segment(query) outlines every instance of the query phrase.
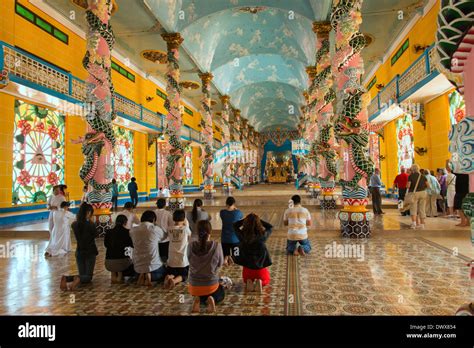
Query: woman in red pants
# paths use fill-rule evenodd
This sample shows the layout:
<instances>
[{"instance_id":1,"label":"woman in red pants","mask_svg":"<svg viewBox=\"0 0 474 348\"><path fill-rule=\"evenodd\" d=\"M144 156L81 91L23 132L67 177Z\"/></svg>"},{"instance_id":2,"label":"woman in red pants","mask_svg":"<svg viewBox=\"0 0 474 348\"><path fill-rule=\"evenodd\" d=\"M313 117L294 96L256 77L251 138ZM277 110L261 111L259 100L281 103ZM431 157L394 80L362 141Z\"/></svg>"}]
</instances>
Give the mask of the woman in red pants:
<instances>
[{"instance_id":1,"label":"woman in red pants","mask_svg":"<svg viewBox=\"0 0 474 348\"><path fill-rule=\"evenodd\" d=\"M271 258L265 243L267 239L272 232L272 225L262 220L255 214L251 213L241 220L234 224L234 228L240 241L237 251L234 255L235 257L235 262L243 267L242 277L247 291L254 291L261 292L263 286L267 285L270 281L270 274L268 268L272 263Z\"/></svg>"}]
</instances>

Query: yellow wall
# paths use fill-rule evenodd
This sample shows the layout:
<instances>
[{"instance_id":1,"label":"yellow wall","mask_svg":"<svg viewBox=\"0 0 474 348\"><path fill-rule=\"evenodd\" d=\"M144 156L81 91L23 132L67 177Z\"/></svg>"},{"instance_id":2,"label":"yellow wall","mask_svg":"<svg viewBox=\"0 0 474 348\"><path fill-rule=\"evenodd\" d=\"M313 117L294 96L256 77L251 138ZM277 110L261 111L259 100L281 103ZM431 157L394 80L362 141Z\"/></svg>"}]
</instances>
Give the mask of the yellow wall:
<instances>
[{"instance_id":1,"label":"yellow wall","mask_svg":"<svg viewBox=\"0 0 474 348\"><path fill-rule=\"evenodd\" d=\"M13 157L12 153L13 145L14 117L14 97L1 93L0 94L0 116L2 120L2 124L0 128L0 136L2 140L0 142L0 206L11 206L12 198L12 183L13 161Z\"/></svg>"},{"instance_id":2,"label":"yellow wall","mask_svg":"<svg viewBox=\"0 0 474 348\"><path fill-rule=\"evenodd\" d=\"M417 44L423 46L429 46L435 42L435 36L437 28L437 16L439 11L440 5L438 0L423 18L419 19L407 35L402 39L397 47L393 50L388 58L367 81L369 84L375 75L377 78L377 84L382 84L386 85L398 74L402 74L423 52L416 53L413 47ZM396 62L392 67L391 65L391 58L405 42L408 37L409 41L409 47ZM373 98L377 95L378 91L375 85L370 90L371 98Z\"/></svg>"},{"instance_id":3,"label":"yellow wall","mask_svg":"<svg viewBox=\"0 0 474 348\"><path fill-rule=\"evenodd\" d=\"M428 152L422 156L418 155L415 151L415 162L422 168L436 171L437 168L444 168L446 160L450 158L450 154L448 150L449 142L448 135L450 127L449 114L449 107L448 92L425 104L425 108L426 130L420 122L413 120L414 138L414 147L426 148ZM396 135L396 120L393 120L384 127L384 135L385 141L380 141L380 154L386 157L381 163L382 181L390 188L398 171L397 140Z\"/></svg>"},{"instance_id":4,"label":"yellow wall","mask_svg":"<svg viewBox=\"0 0 474 348\"><path fill-rule=\"evenodd\" d=\"M35 7L26 0L18 0L19 3L49 22L64 32L70 37L67 45L45 32L15 13L15 4L14 0L0 1L0 12L2 16L0 23L0 40L29 52L69 72L80 79L86 79L87 73L82 66L82 60L86 47L86 41L46 14ZM0 207L7 207L11 205L12 157L11 153L13 137L14 103L13 97L0 93L0 110L2 118L2 127L0 131L3 139L0 145L3 151L0 155ZM141 77L137 72L114 59L116 63L135 75L135 83L113 70L112 79L116 92L137 103L151 110L166 114L163 99L156 95L156 89L166 92L149 80ZM86 127L85 122L79 117L67 115L66 120L66 151L65 170L66 180L71 199L81 199L83 185L78 175L79 169L83 162L83 158L80 145L71 144L69 139L74 139L84 134ZM147 162L156 162L156 150L154 146L148 149L147 134L135 131L134 156L134 170L139 186L140 191L148 191L156 186L156 166L148 167ZM198 131L201 118L201 114L191 106L184 104L194 112L193 116L184 113L183 118L184 124ZM198 152L194 149L193 154L194 178L195 184L202 182L199 166ZM147 95L153 97L152 101L146 102ZM220 140L221 134L216 132L215 137Z\"/></svg>"}]
</instances>

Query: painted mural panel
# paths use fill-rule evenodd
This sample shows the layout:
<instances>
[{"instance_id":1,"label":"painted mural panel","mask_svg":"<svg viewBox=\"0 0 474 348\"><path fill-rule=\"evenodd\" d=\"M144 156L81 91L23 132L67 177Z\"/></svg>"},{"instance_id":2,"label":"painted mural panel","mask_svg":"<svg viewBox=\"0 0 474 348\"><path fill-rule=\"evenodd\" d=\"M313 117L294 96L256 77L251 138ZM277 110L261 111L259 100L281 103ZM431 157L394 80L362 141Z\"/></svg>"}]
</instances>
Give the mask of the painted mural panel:
<instances>
[{"instance_id":1,"label":"painted mural panel","mask_svg":"<svg viewBox=\"0 0 474 348\"><path fill-rule=\"evenodd\" d=\"M64 182L65 143L64 139L65 121L64 115L54 111L15 99L15 109L13 151L13 172L12 195L12 204L44 203L51 194L53 186Z\"/></svg>"},{"instance_id":2,"label":"painted mural panel","mask_svg":"<svg viewBox=\"0 0 474 348\"><path fill-rule=\"evenodd\" d=\"M398 169L402 168L410 168L414 162L414 140L413 125L413 121L411 115L406 114L396 120L397 143L398 145Z\"/></svg>"},{"instance_id":3,"label":"painted mural panel","mask_svg":"<svg viewBox=\"0 0 474 348\"><path fill-rule=\"evenodd\" d=\"M375 133L372 132L369 137L369 152L370 156L374 162L375 168L380 168L380 160L379 139L379 134Z\"/></svg>"},{"instance_id":4,"label":"painted mural panel","mask_svg":"<svg viewBox=\"0 0 474 348\"><path fill-rule=\"evenodd\" d=\"M115 125L113 126L116 140L116 144L112 158L112 163L114 163L114 177L116 180L119 188L119 192L127 191L127 185L134 174L134 161L133 157L134 147L134 135L133 131Z\"/></svg>"},{"instance_id":5,"label":"painted mural panel","mask_svg":"<svg viewBox=\"0 0 474 348\"><path fill-rule=\"evenodd\" d=\"M450 121L451 125L454 125L458 123L464 118L466 113L465 108L465 103L464 99L462 95L456 91L453 91L453 92L449 94L449 101L450 117Z\"/></svg>"}]
</instances>

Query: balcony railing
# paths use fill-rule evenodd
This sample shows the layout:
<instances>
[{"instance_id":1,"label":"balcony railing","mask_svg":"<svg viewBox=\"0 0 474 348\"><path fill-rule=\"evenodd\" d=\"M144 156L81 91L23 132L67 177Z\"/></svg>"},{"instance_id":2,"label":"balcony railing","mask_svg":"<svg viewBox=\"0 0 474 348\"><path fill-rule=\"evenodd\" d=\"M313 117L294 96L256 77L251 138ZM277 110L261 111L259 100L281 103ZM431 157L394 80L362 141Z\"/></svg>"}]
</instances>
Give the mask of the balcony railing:
<instances>
[{"instance_id":1,"label":"balcony railing","mask_svg":"<svg viewBox=\"0 0 474 348\"><path fill-rule=\"evenodd\" d=\"M373 120L384 110L390 105L394 103L401 103L431 79L439 74L435 66L434 61L435 50L434 45L432 45L424 51L422 55L415 60L407 69L403 74L395 76L372 100L368 107L369 120Z\"/></svg>"},{"instance_id":2,"label":"balcony railing","mask_svg":"<svg viewBox=\"0 0 474 348\"><path fill-rule=\"evenodd\" d=\"M0 71L4 70L8 72L10 80L45 93L76 104L82 103L86 101L87 86L86 82L79 79L68 72L61 69L41 59L8 44L0 41ZM150 110L115 92L113 100L115 111L121 116L137 122L156 130L162 130L164 125L164 115Z\"/></svg>"}]
</instances>

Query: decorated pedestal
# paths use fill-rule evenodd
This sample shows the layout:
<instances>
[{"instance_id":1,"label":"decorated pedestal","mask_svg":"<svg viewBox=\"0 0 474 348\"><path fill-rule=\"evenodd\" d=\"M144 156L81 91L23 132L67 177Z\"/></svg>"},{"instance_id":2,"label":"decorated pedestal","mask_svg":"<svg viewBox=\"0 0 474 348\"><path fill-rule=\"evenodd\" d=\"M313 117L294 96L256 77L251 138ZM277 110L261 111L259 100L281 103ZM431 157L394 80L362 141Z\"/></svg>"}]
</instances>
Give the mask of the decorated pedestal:
<instances>
[{"instance_id":1,"label":"decorated pedestal","mask_svg":"<svg viewBox=\"0 0 474 348\"><path fill-rule=\"evenodd\" d=\"M230 182L227 182L223 184L223 191L225 196L231 196L232 194L233 187L232 186Z\"/></svg>"},{"instance_id":2,"label":"decorated pedestal","mask_svg":"<svg viewBox=\"0 0 474 348\"><path fill-rule=\"evenodd\" d=\"M336 209L337 205L337 201L338 197L335 193L334 188L322 188L319 197L320 205L321 209Z\"/></svg>"},{"instance_id":3,"label":"decorated pedestal","mask_svg":"<svg viewBox=\"0 0 474 348\"><path fill-rule=\"evenodd\" d=\"M92 203L94 209L93 222L96 224L96 228L99 233L100 238L101 237L105 236L106 231L112 228L112 222L111 213L110 209L112 208L112 203L101 204L99 203Z\"/></svg>"},{"instance_id":4,"label":"decorated pedestal","mask_svg":"<svg viewBox=\"0 0 474 348\"><path fill-rule=\"evenodd\" d=\"M185 205L185 199L184 194L181 193L181 194L172 193L169 199L168 206L169 204L169 209L173 212L180 209L184 209Z\"/></svg>"},{"instance_id":5,"label":"decorated pedestal","mask_svg":"<svg viewBox=\"0 0 474 348\"><path fill-rule=\"evenodd\" d=\"M319 183L311 183L309 184L308 185L308 192L311 198L318 198L320 194L321 190L321 187Z\"/></svg>"},{"instance_id":6,"label":"decorated pedestal","mask_svg":"<svg viewBox=\"0 0 474 348\"><path fill-rule=\"evenodd\" d=\"M207 200L212 200L215 192L217 191L215 190L214 190L213 186L209 185L205 185L203 191L204 195L204 199Z\"/></svg>"},{"instance_id":7,"label":"decorated pedestal","mask_svg":"<svg viewBox=\"0 0 474 348\"><path fill-rule=\"evenodd\" d=\"M344 199L344 207L337 215L341 223L341 233L343 238L370 238L370 222L374 217L373 213L367 210L365 206L367 205L369 199Z\"/></svg>"}]
</instances>

